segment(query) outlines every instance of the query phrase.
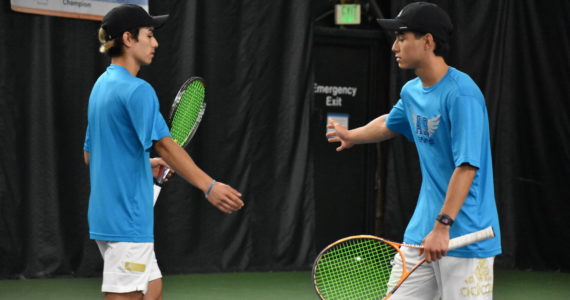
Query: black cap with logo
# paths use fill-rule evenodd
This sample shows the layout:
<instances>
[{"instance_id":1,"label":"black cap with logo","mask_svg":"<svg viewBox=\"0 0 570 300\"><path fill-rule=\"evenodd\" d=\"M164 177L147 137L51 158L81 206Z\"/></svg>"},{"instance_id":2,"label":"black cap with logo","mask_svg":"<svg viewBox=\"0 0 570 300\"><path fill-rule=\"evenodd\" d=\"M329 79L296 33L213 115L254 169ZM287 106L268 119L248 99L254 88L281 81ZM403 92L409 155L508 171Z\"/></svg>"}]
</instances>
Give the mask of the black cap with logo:
<instances>
[{"instance_id":1,"label":"black cap with logo","mask_svg":"<svg viewBox=\"0 0 570 300\"><path fill-rule=\"evenodd\" d=\"M154 16L150 16L141 6L130 4L124 4L111 9L104 17L101 26L106 31L107 35L106 39L109 40L113 39L120 35L124 32L133 29L144 27L154 27L155 29L160 27L165 23L168 18L168 15Z\"/></svg>"},{"instance_id":2,"label":"black cap with logo","mask_svg":"<svg viewBox=\"0 0 570 300\"><path fill-rule=\"evenodd\" d=\"M435 4L424 2L416 2L409 4L402 9L395 19L377 19L377 20L381 27L387 30L400 31L413 31L423 33L429 33L445 41L449 40L452 32L453 28L450 18L446 12Z\"/></svg>"}]
</instances>

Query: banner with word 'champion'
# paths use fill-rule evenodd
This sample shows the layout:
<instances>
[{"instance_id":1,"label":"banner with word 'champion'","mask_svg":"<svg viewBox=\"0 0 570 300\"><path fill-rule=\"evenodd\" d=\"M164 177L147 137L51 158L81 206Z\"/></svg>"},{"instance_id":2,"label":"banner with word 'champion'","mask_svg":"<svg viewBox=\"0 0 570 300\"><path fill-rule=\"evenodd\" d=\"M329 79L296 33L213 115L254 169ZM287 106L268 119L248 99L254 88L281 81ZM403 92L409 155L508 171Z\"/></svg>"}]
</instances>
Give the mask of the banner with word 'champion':
<instances>
[{"instance_id":1,"label":"banner with word 'champion'","mask_svg":"<svg viewBox=\"0 0 570 300\"><path fill-rule=\"evenodd\" d=\"M102 20L103 16L110 10L115 7L122 4L136 4L148 11L148 0L11 0L11 6L12 10L19 12L45 15L63 17L84 19L93 20Z\"/></svg>"}]
</instances>

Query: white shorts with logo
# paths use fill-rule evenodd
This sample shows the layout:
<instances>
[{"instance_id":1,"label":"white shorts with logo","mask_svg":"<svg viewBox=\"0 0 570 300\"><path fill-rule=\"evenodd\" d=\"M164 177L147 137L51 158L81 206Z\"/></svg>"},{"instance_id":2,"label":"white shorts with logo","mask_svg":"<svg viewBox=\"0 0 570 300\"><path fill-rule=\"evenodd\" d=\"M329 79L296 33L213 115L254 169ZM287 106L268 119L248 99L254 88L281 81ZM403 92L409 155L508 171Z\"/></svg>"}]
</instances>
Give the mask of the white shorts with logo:
<instances>
[{"instance_id":1,"label":"white shorts with logo","mask_svg":"<svg viewBox=\"0 0 570 300\"><path fill-rule=\"evenodd\" d=\"M149 281L161 278L162 276L158 266L154 250L154 243L115 242L96 241L104 261L102 292L121 293L140 291L146 295Z\"/></svg>"},{"instance_id":2,"label":"white shorts with logo","mask_svg":"<svg viewBox=\"0 0 570 300\"><path fill-rule=\"evenodd\" d=\"M491 300L493 292L493 271L494 257L486 258L463 258L446 256L441 259L431 263L425 262L409 276L389 300L400 300L404 299L409 300L453 300L457 299L466 300ZM409 270L424 257L419 255L419 250L407 247L401 247L406 259L407 270ZM401 273L402 262L398 254L394 261L393 274L388 285L388 292L392 289L398 281Z\"/></svg>"}]
</instances>

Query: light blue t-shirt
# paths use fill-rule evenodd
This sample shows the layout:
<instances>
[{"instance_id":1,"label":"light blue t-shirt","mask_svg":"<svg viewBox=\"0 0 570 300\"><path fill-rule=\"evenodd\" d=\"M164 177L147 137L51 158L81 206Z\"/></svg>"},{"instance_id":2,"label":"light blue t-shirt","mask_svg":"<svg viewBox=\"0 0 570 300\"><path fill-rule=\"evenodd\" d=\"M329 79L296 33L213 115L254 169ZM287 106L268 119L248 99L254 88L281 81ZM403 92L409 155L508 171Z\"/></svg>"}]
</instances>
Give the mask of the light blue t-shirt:
<instances>
[{"instance_id":1,"label":"light blue t-shirt","mask_svg":"<svg viewBox=\"0 0 570 300\"><path fill-rule=\"evenodd\" d=\"M88 124L84 146L84 150L89 152L90 159L89 163L91 191L89 203L88 216L91 239L107 241L140 242L153 242L153 182L149 159L149 153L154 141L170 135L167 125L159 111L159 103L154 89L145 81L132 75L123 67L111 64L95 83L90 96L88 108Z\"/></svg>"},{"instance_id":2,"label":"light blue t-shirt","mask_svg":"<svg viewBox=\"0 0 570 300\"><path fill-rule=\"evenodd\" d=\"M437 216L443 206L449 182L455 168L463 164L468 164L478 169L467 197L459 213L450 229L450 238L456 237L492 226L497 237L455 250L449 251L447 255L459 257L489 257L501 254L500 231L495 201L489 131L488 116L483 94L473 80L466 74L450 67L445 76L436 84L428 88L423 87L420 79L416 78L406 83L401 92L401 98L391 110L386 122L389 129L400 133L415 143L419 156L422 175L422 182L416 209L405 231L404 242L412 244L421 244L423 239L432 231Z\"/></svg>"}]
</instances>

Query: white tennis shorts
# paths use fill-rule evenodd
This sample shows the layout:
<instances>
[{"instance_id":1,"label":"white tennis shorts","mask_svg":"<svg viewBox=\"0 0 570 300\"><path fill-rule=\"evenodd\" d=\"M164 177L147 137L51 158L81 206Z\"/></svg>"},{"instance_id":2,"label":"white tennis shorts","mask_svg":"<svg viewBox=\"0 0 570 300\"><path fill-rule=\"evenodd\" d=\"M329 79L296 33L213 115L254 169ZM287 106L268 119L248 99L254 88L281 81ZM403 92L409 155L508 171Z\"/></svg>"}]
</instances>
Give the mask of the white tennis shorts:
<instances>
[{"instance_id":1,"label":"white tennis shorts","mask_svg":"<svg viewBox=\"0 0 570 300\"><path fill-rule=\"evenodd\" d=\"M430 263L426 262L411 274L398 289L389 300L440 300L491 300L493 292L493 271L494 257L486 258L462 258L446 256L435 262ZM419 255L419 250L407 247L401 247L406 260L406 267L408 271L424 257ZM388 292L392 289L398 281L401 273L402 263L399 255L396 255L392 275L388 284Z\"/></svg>"},{"instance_id":2,"label":"white tennis shorts","mask_svg":"<svg viewBox=\"0 0 570 300\"><path fill-rule=\"evenodd\" d=\"M96 241L104 261L102 292L121 293L140 291L144 294L148 291L148 282L162 277L158 266L154 250L154 243L113 242L100 241Z\"/></svg>"}]
</instances>

